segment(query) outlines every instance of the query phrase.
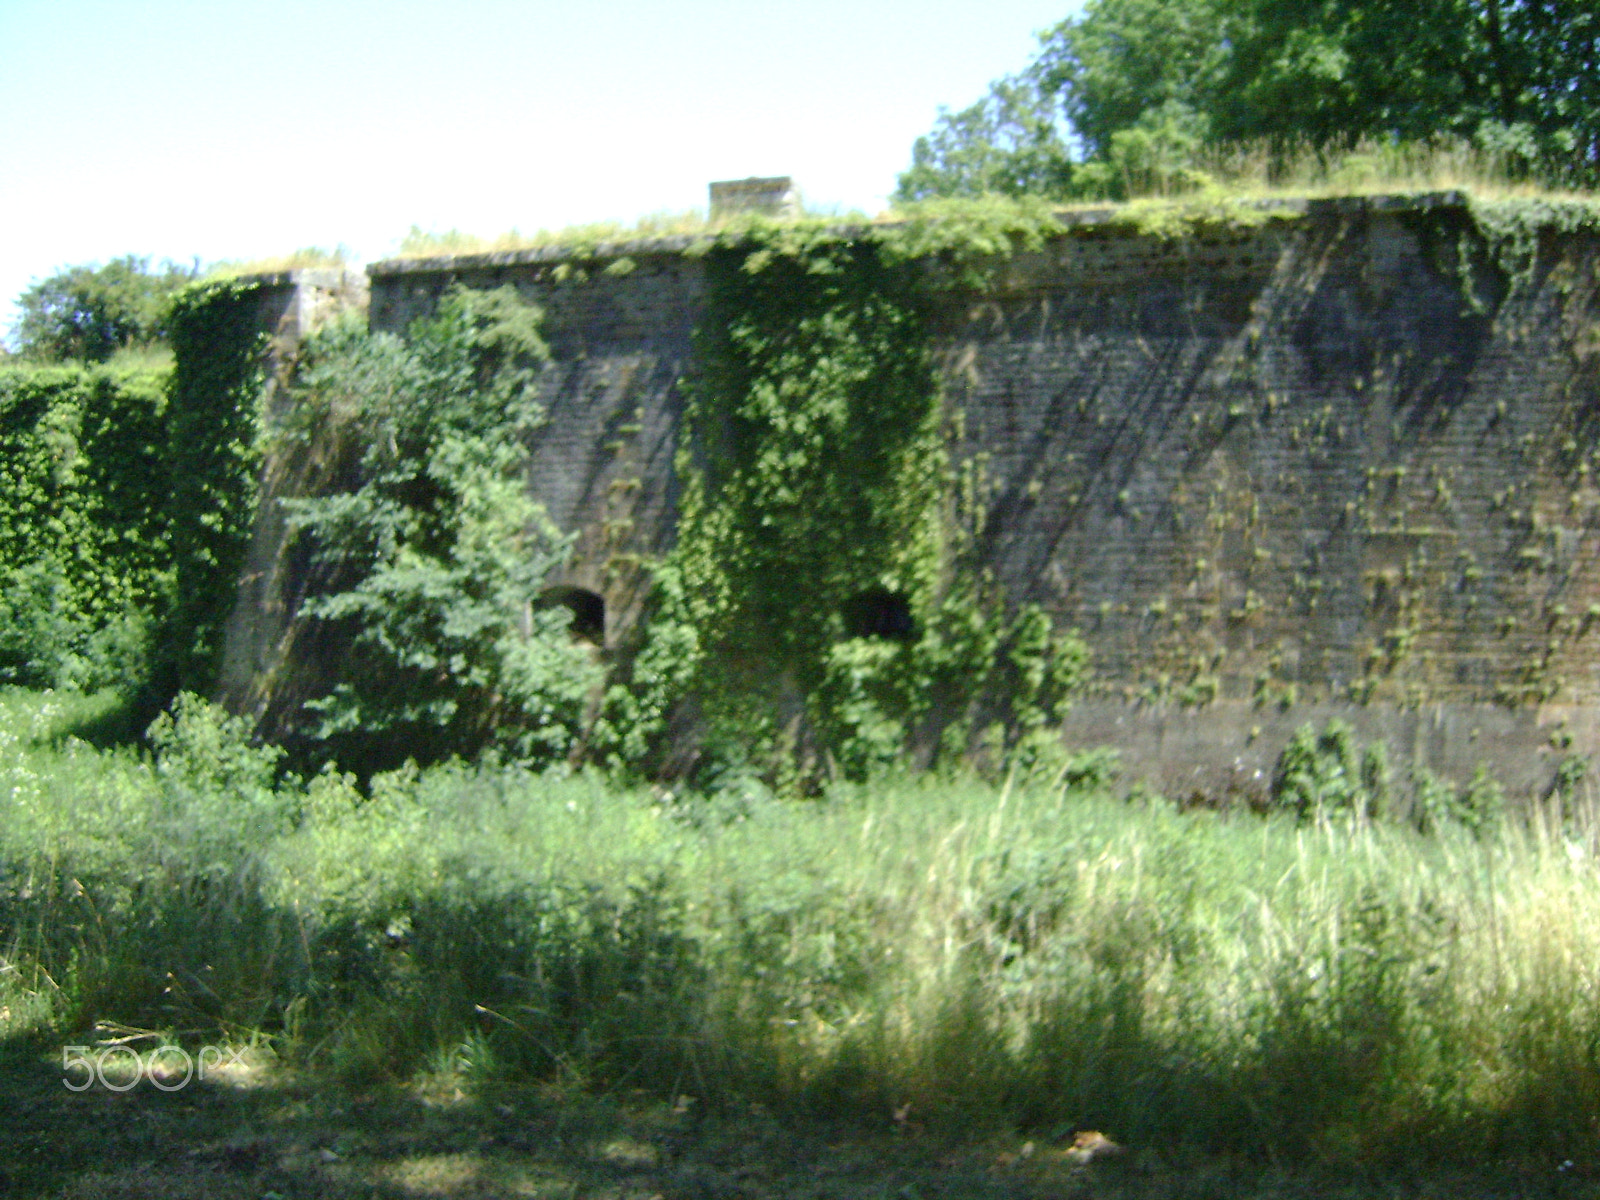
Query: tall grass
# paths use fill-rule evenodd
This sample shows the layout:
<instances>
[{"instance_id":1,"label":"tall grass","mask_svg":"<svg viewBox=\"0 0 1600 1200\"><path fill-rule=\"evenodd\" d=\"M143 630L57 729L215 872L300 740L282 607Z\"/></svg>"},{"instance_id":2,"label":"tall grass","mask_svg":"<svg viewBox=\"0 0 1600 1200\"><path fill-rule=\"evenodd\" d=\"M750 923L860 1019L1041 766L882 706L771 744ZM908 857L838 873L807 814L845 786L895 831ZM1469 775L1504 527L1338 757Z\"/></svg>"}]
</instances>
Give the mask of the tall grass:
<instances>
[{"instance_id":1,"label":"tall grass","mask_svg":"<svg viewBox=\"0 0 1600 1200\"><path fill-rule=\"evenodd\" d=\"M396 258L428 258L499 253L553 246L578 248L656 238L702 234L717 227L703 212L692 211L647 214L631 222L597 222L525 233L513 229L498 235L484 236L453 229L445 231L426 231L414 225L401 240Z\"/></svg>"},{"instance_id":2,"label":"tall grass","mask_svg":"<svg viewBox=\"0 0 1600 1200\"><path fill-rule=\"evenodd\" d=\"M753 793L689 798L615 789L599 779L455 765L378 777L369 797L338 776L273 783L274 758L209 709L190 705L151 760L61 739L59 700L10 692L0 705L0 1037L32 1024L75 1035L95 1020L191 1038L266 1034L291 1061L357 1078L457 1072L875 1114L909 1106L915 1120L957 1128L1105 1129L1136 1145L1183 1145L1300 1160L1548 1153L1584 1161L1600 1111L1600 874L1590 840L1543 820L1487 837L1449 827L1430 837L1383 823L1183 814L1160 802L969 780L903 779L792 803Z\"/></svg>"},{"instance_id":3,"label":"tall grass","mask_svg":"<svg viewBox=\"0 0 1600 1200\"><path fill-rule=\"evenodd\" d=\"M1365 139L1345 147L1282 146L1264 142L1214 143L1201 147L1193 166L1215 185L1241 195L1329 196L1459 190L1484 198L1559 194L1533 176L1519 157L1451 137L1411 142Z\"/></svg>"},{"instance_id":4,"label":"tall grass","mask_svg":"<svg viewBox=\"0 0 1600 1200\"><path fill-rule=\"evenodd\" d=\"M1516 155L1453 137L1410 142L1364 139L1348 146L1285 145L1263 141L1203 144L1184 158L1108 169L1104 185L1130 202L1302 199L1460 190L1480 202L1534 199L1580 201L1592 215L1595 194L1555 190L1530 173L1525 161ZM649 214L630 222L601 222L523 233L515 229L490 237L455 230L427 232L413 225L392 257L403 259L462 256L556 247L581 255L602 246L666 237L711 235L750 220L744 213L714 220L694 211ZM914 211L927 215L949 201L923 202L870 217L863 214L835 214L830 219L843 226L899 221ZM1091 193L1058 207L1060 212L1106 204Z\"/></svg>"},{"instance_id":5,"label":"tall grass","mask_svg":"<svg viewBox=\"0 0 1600 1200\"><path fill-rule=\"evenodd\" d=\"M330 249L313 246L299 248L286 253L252 259L226 260L211 264L207 271L207 278L276 274L303 269L336 269L351 266L354 253L346 246L340 245Z\"/></svg>"}]
</instances>

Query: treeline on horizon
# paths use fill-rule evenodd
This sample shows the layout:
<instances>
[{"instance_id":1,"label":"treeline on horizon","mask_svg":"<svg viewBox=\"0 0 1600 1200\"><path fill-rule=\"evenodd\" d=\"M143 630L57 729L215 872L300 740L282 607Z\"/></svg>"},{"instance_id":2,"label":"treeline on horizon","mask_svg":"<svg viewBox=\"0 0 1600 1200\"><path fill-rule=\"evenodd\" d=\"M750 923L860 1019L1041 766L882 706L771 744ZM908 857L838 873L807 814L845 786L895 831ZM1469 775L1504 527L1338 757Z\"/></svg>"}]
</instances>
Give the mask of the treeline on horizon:
<instances>
[{"instance_id":1,"label":"treeline on horizon","mask_svg":"<svg viewBox=\"0 0 1600 1200\"><path fill-rule=\"evenodd\" d=\"M1424 144L1470 147L1504 177L1552 187L1593 188L1600 175L1600 11L1590 0L1090 0L1083 13L1042 32L1035 58L1022 71L999 78L976 104L942 114L935 128L914 145L912 167L900 176L896 201L989 194L1075 199L1118 199L1196 187L1241 152L1264 159L1268 177L1307 157L1333 162L1354 150Z\"/></svg>"}]
</instances>

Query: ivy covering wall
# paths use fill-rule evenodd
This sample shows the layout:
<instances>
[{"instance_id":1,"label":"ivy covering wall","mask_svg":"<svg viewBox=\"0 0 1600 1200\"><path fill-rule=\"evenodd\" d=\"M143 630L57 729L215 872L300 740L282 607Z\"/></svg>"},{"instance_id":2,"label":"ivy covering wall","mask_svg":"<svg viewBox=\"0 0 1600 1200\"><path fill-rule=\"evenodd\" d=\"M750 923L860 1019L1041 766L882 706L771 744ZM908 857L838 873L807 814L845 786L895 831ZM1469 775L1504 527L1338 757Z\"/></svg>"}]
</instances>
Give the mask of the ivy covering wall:
<instances>
[{"instance_id":1,"label":"ivy covering wall","mask_svg":"<svg viewBox=\"0 0 1600 1200\"><path fill-rule=\"evenodd\" d=\"M942 402L933 357L934 306L954 287L983 286L982 260L992 268L1019 246L1038 244L1049 218L1024 206L971 209L966 221L918 220L870 231L754 224L727 232L704 250L709 291L676 464L684 489L676 548L658 568L658 589L630 675L612 687L593 742L615 759L706 779L743 774L796 785L828 775L861 778L901 761L927 762L983 748L1000 756L1038 758L1086 664L1082 642L1056 632L1036 607L1013 611L970 551L977 512L972 471L955 467L947 452L958 417Z\"/></svg>"},{"instance_id":2,"label":"ivy covering wall","mask_svg":"<svg viewBox=\"0 0 1600 1200\"><path fill-rule=\"evenodd\" d=\"M0 373L0 682L37 686L120 687L153 711L182 688L207 691L215 677L221 626L236 593L237 574L257 501L257 450L266 343L255 301L259 284L224 280L193 285L177 294L169 320L176 360L171 369L65 366L14 366Z\"/></svg>"},{"instance_id":3,"label":"ivy covering wall","mask_svg":"<svg viewBox=\"0 0 1600 1200\"><path fill-rule=\"evenodd\" d=\"M96 686L131 682L139 673L152 618L162 611L172 583L166 516L166 373L105 368L17 366L0 370L0 682L33 686Z\"/></svg>"},{"instance_id":4,"label":"ivy covering wall","mask_svg":"<svg viewBox=\"0 0 1600 1200\"><path fill-rule=\"evenodd\" d=\"M246 551L257 504L262 415L260 409L267 368L267 338L256 303L262 284L246 279L220 279L194 285L176 294L168 322L176 360L166 425L167 513L171 544L174 599L165 620L152 675L150 695L160 701L182 690L208 693L215 682L222 652L221 631L236 596L239 569Z\"/></svg>"}]
</instances>

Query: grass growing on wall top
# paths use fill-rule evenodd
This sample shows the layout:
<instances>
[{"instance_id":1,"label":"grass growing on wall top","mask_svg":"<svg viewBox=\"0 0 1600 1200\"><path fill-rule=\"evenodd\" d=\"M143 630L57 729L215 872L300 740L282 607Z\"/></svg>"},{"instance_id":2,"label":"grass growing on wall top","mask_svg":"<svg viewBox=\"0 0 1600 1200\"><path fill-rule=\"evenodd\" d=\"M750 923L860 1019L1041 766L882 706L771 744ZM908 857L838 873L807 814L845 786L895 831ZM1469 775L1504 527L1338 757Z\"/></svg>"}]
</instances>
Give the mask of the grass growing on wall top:
<instances>
[{"instance_id":1,"label":"grass growing on wall top","mask_svg":"<svg viewBox=\"0 0 1600 1200\"><path fill-rule=\"evenodd\" d=\"M873 1121L905 1106L930 1127L968 1131L1105 1129L1135 1148L1187 1148L1289 1162L1487 1161L1513 1154L1600 1168L1591 1133L1600 1105L1600 892L1592 832L1526 825L1489 840L1452 826L1431 838L1358 820L1228 819L1078 790L922 777L835 790L814 804L776 803L757 788L708 800L610 788L598 778L457 765L380 776L366 797L337 775L274 783L274 751L250 747L237 723L192 700L156 730L157 758L98 752L63 735L86 701L11 691L0 701L0 1036L77 1040L96 1020L191 1039L268 1037L285 1061L350 1080L403 1079L448 1068L468 1090L515 1078L850 1115Z\"/></svg>"},{"instance_id":2,"label":"grass growing on wall top","mask_svg":"<svg viewBox=\"0 0 1600 1200\"><path fill-rule=\"evenodd\" d=\"M1364 140L1345 150L1331 151L1258 142L1210 144L1201 150L1193 168L1175 174L1157 172L1120 182L1114 191L1126 200L1088 198L1074 203L993 197L912 202L878 214L810 214L783 220L740 213L713 221L700 211L649 214L631 222L597 222L527 233L512 230L491 237L458 230L426 231L414 225L392 257L401 259L464 256L543 248L571 249L576 258L607 244L688 236L725 244L753 225L781 225L836 230L939 217L960 223L975 215L1042 210L1070 219L1075 212L1131 203L1136 217L1141 202L1206 203L1215 206L1238 202L1414 194L1459 190L1482 204L1533 201L1592 209L1600 202L1593 193L1544 188L1517 170L1513 160L1462 140L1443 138L1422 142L1385 142Z\"/></svg>"},{"instance_id":3,"label":"grass growing on wall top","mask_svg":"<svg viewBox=\"0 0 1600 1200\"><path fill-rule=\"evenodd\" d=\"M1484 198L1511 196L1570 196L1584 194L1543 187L1516 167L1516 160L1459 139L1441 138L1424 141L1398 142L1364 139L1349 148L1318 150L1308 145L1279 146L1269 142L1211 143L1199 151L1194 170L1181 178L1152 179L1130 192L1130 197L1179 195L1213 186L1243 195L1320 197L1398 194L1460 190Z\"/></svg>"},{"instance_id":4,"label":"grass growing on wall top","mask_svg":"<svg viewBox=\"0 0 1600 1200\"><path fill-rule=\"evenodd\" d=\"M648 214L632 222L596 222L526 233L513 229L498 235L486 236L454 229L446 231L426 231L415 225L401 240L395 258L430 258L499 253L555 246L585 249L611 243L702 234L713 228L713 223L700 211Z\"/></svg>"},{"instance_id":5,"label":"grass growing on wall top","mask_svg":"<svg viewBox=\"0 0 1600 1200\"><path fill-rule=\"evenodd\" d=\"M354 254L348 247L340 245L330 249L312 246L299 248L286 253L253 259L223 261L210 265L206 275L206 279L230 279L242 276L274 274L300 269L343 268L352 265Z\"/></svg>"}]
</instances>

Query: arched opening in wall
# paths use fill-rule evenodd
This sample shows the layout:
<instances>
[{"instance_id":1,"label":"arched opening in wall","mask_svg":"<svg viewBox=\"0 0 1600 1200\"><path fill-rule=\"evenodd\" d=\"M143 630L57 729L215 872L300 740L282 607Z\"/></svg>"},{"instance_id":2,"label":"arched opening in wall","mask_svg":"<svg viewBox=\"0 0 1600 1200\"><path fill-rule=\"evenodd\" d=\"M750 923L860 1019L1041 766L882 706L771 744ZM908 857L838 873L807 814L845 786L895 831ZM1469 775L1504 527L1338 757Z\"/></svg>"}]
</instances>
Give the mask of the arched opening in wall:
<instances>
[{"instance_id":1,"label":"arched opening in wall","mask_svg":"<svg viewBox=\"0 0 1600 1200\"><path fill-rule=\"evenodd\" d=\"M559 606L567 609L571 614L570 632L574 638L588 641L603 647L605 640L605 602L602 596L584 588L569 586L556 586L544 590L539 596L539 608L547 609Z\"/></svg>"},{"instance_id":2,"label":"arched opening in wall","mask_svg":"<svg viewBox=\"0 0 1600 1200\"><path fill-rule=\"evenodd\" d=\"M908 600L903 594L878 586L856 594L845 605L842 614L846 633L849 638L878 638L906 642L914 640L917 631Z\"/></svg>"}]
</instances>

